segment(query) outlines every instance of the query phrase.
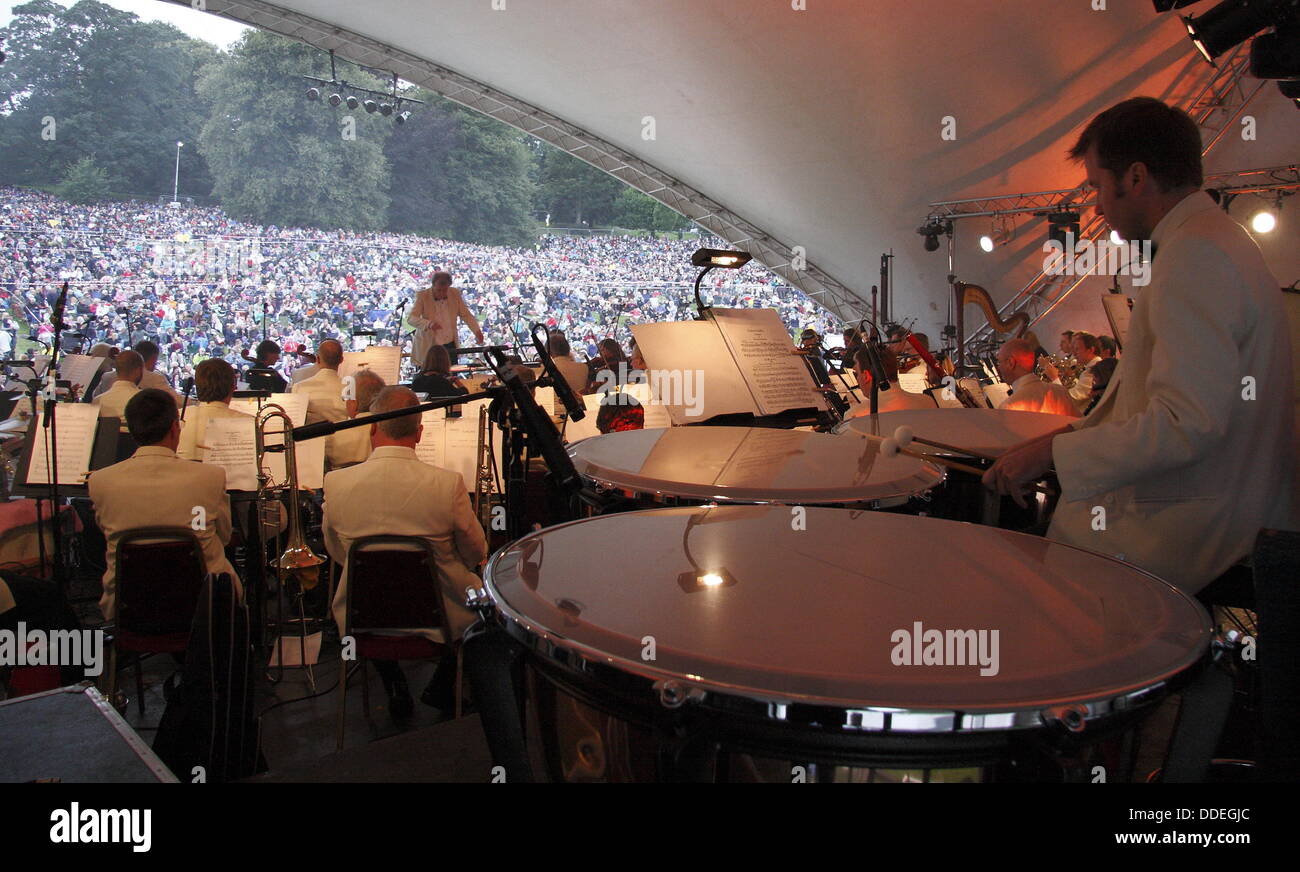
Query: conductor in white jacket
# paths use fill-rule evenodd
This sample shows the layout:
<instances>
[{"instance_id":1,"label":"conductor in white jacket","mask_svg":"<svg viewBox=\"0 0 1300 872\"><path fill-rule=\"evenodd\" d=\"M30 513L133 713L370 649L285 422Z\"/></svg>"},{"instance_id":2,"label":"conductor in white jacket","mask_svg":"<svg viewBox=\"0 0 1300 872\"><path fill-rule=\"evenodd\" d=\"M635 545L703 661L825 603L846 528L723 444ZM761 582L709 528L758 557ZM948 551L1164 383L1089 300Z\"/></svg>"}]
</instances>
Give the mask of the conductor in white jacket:
<instances>
[{"instance_id":1,"label":"conductor in white jacket","mask_svg":"<svg viewBox=\"0 0 1300 872\"><path fill-rule=\"evenodd\" d=\"M458 332L458 321L464 321L474 334L479 345L484 344L484 335L474 315L467 306L459 289L452 286L452 274L440 271L432 274L432 287L419 290L406 321L416 328L411 359L422 366L430 347L436 344L446 346L453 365L457 358Z\"/></svg>"}]
</instances>

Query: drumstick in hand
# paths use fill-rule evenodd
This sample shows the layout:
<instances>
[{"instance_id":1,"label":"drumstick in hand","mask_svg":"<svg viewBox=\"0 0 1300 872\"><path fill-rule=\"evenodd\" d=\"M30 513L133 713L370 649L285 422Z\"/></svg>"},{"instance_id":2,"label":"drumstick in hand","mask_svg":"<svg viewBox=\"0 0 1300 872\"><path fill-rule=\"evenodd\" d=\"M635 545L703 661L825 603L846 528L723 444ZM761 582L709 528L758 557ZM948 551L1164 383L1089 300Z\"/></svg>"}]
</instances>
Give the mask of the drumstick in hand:
<instances>
[{"instance_id":1,"label":"drumstick in hand","mask_svg":"<svg viewBox=\"0 0 1300 872\"><path fill-rule=\"evenodd\" d=\"M910 443L915 442L942 449L963 455L996 462L998 455L991 455L925 438L915 436L910 427L905 425L897 428L893 437L898 444L900 448L906 448Z\"/></svg>"},{"instance_id":2,"label":"drumstick in hand","mask_svg":"<svg viewBox=\"0 0 1300 872\"><path fill-rule=\"evenodd\" d=\"M899 454L905 455L926 461L940 464L946 467L971 474L980 477L984 476L984 470L939 456L926 454L901 447L896 439L889 437L881 439L881 455L886 458L891 458ZM1041 485L1032 485L1029 489L1049 496L1055 492Z\"/></svg>"}]
</instances>

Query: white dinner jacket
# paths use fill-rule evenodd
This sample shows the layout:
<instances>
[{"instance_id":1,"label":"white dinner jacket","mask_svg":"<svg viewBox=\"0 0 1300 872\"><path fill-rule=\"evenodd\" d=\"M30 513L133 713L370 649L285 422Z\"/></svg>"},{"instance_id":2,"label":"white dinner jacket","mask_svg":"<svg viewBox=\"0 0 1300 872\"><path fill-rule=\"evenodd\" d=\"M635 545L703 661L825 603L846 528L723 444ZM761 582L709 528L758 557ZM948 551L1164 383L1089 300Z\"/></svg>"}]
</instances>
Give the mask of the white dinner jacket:
<instances>
[{"instance_id":1,"label":"white dinner jacket","mask_svg":"<svg viewBox=\"0 0 1300 872\"><path fill-rule=\"evenodd\" d=\"M433 289L429 287L419 290L406 321L416 328L412 349L412 359L417 371L423 369L428 351L435 344L446 344L458 339L457 321L464 321L476 335L481 332L480 325L464 301L460 289L453 287L449 288L445 309L448 315L442 319L438 328L433 327L436 313Z\"/></svg>"},{"instance_id":2,"label":"white dinner jacket","mask_svg":"<svg viewBox=\"0 0 1300 872\"><path fill-rule=\"evenodd\" d=\"M1159 222L1151 238L1155 250L1149 285L1138 289L1123 355L1096 409L1053 442L1053 460L1063 490L1048 537L1129 561L1190 592L1196 592L1250 552L1260 527L1295 529L1290 507L1294 459L1292 361L1278 281L1271 275L1255 242L1203 192L1199 191L1180 202Z\"/></svg>"},{"instance_id":3,"label":"white dinner jacket","mask_svg":"<svg viewBox=\"0 0 1300 872\"><path fill-rule=\"evenodd\" d=\"M307 425L324 421L337 422L348 419L346 402L343 396L344 386L337 370L322 367L314 376L292 385L291 393L308 395Z\"/></svg>"}]
</instances>

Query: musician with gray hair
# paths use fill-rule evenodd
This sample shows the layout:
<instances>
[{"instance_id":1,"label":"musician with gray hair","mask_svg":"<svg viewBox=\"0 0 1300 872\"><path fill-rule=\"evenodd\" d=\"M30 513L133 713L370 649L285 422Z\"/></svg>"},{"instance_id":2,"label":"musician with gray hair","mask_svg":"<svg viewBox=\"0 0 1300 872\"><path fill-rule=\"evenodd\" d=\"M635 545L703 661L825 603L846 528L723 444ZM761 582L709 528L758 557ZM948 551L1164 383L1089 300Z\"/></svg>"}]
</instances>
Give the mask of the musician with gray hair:
<instances>
[{"instance_id":1,"label":"musician with gray hair","mask_svg":"<svg viewBox=\"0 0 1300 872\"><path fill-rule=\"evenodd\" d=\"M474 571L487 559L487 541L470 503L462 475L420 461L414 451L424 432L419 412L370 424L369 431L372 450L366 461L325 475L323 530L329 556L345 567L349 547L358 538L375 535L405 536L427 540L434 548L442 597L453 635L458 638L476 617L464 605L466 592L480 581ZM375 663L389 695L390 710L395 717L409 716L413 705L401 669L394 663ZM444 712L452 705L453 658L444 658L422 700ZM408 387L392 386L384 388L369 408L373 415L418 405L418 398ZM332 608L341 633L347 628L345 610L348 580L346 572L341 577ZM442 633L414 630L437 641Z\"/></svg>"}]
</instances>

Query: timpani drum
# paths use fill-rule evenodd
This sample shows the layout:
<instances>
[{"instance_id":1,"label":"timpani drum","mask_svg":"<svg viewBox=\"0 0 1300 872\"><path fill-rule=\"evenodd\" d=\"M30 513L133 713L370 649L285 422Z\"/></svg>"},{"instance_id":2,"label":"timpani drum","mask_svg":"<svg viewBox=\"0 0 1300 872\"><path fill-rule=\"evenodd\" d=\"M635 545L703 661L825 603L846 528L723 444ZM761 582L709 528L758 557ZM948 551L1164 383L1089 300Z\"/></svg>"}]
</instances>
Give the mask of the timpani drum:
<instances>
[{"instance_id":1,"label":"timpani drum","mask_svg":"<svg viewBox=\"0 0 1300 872\"><path fill-rule=\"evenodd\" d=\"M852 418L840 425L836 432L844 434L892 437L900 426L909 427L917 439L929 439L994 457L1019 444L1060 429L1077 420L1066 416L1016 410L951 408L939 409L902 410ZM976 522L1022 530L1045 530L1047 519L1055 505L1054 501L1040 500L1030 503L1029 509L1020 509L1010 497L999 499L984 488L976 476L960 472L949 473L943 487L935 490L925 512L935 517ZM913 451L939 456L952 456L971 466L987 468L991 462L971 459L949 450L914 441L909 447Z\"/></svg>"},{"instance_id":2,"label":"timpani drum","mask_svg":"<svg viewBox=\"0 0 1300 872\"><path fill-rule=\"evenodd\" d=\"M580 520L530 534L493 555L485 575L485 625L509 637L526 665L532 747L541 747L551 779L578 781L705 780L848 781L1089 780L1101 740L1129 735L1139 719L1210 660L1211 625L1195 599L1131 565L1052 541L987 527L899 514L772 506L699 506L657 509Z\"/></svg>"},{"instance_id":3,"label":"timpani drum","mask_svg":"<svg viewBox=\"0 0 1300 872\"><path fill-rule=\"evenodd\" d=\"M852 434L837 435L780 429L733 427L682 427L615 432L577 442L568 449L577 471L601 490L622 492L643 506L697 504L706 502L798 504L876 509L901 507L941 484L945 475L939 466L906 456L883 457L879 440Z\"/></svg>"}]
</instances>

